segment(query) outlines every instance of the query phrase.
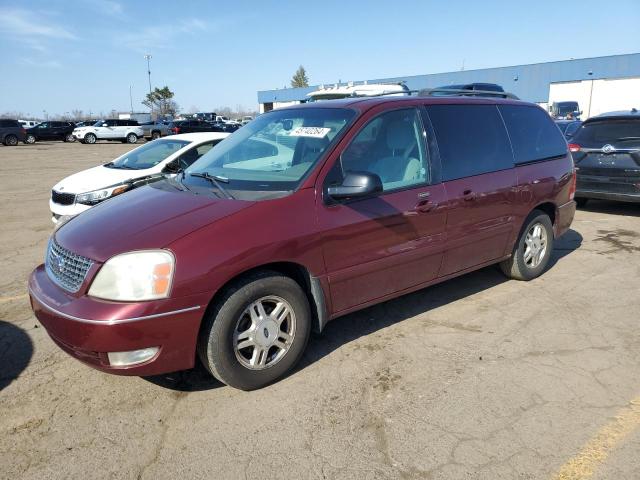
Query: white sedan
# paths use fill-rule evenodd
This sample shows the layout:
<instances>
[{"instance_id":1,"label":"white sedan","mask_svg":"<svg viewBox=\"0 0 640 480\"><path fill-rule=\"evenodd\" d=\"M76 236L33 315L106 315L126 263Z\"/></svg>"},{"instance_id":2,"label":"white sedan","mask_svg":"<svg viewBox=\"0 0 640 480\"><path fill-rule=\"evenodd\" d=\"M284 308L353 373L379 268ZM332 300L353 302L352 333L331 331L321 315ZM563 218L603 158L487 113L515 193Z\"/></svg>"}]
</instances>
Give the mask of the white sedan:
<instances>
[{"instance_id":1,"label":"white sedan","mask_svg":"<svg viewBox=\"0 0 640 480\"><path fill-rule=\"evenodd\" d=\"M132 150L110 162L77 173L65 178L53 187L50 202L53 223L61 223L79 214L104 200L144 184L161 179L164 175L177 173L189 166L230 134L218 132L201 132L175 135L155 140Z\"/></svg>"}]
</instances>

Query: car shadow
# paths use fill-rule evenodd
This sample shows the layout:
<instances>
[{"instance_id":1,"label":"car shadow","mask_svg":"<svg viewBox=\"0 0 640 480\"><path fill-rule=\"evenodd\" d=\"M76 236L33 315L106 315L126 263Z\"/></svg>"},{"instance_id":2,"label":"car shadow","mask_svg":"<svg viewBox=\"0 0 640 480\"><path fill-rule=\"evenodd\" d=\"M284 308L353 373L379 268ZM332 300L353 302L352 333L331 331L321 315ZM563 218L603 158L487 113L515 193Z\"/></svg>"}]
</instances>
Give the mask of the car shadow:
<instances>
[{"instance_id":1,"label":"car shadow","mask_svg":"<svg viewBox=\"0 0 640 480\"><path fill-rule=\"evenodd\" d=\"M585 206L577 208L580 210L596 213L602 213L616 215L640 217L640 203L635 203L619 202L603 200L590 199Z\"/></svg>"},{"instance_id":2,"label":"car shadow","mask_svg":"<svg viewBox=\"0 0 640 480\"><path fill-rule=\"evenodd\" d=\"M33 355L34 350L32 341L26 332L21 328L10 322L0 321L0 391L9 386L27 367Z\"/></svg>"},{"instance_id":3,"label":"car shadow","mask_svg":"<svg viewBox=\"0 0 640 480\"><path fill-rule=\"evenodd\" d=\"M367 308L338 318L328 323L321 335L312 335L302 359L298 365L289 375L302 370L346 344L402 321L494 287L510 280L494 265L400 297ZM146 381L171 390L185 392L194 392L214 389L225 385L212 377L202 364L196 359L196 366L189 370L162 375L142 377ZM556 241L548 269L554 268L559 260L581 247L583 236L571 229Z\"/></svg>"}]
</instances>

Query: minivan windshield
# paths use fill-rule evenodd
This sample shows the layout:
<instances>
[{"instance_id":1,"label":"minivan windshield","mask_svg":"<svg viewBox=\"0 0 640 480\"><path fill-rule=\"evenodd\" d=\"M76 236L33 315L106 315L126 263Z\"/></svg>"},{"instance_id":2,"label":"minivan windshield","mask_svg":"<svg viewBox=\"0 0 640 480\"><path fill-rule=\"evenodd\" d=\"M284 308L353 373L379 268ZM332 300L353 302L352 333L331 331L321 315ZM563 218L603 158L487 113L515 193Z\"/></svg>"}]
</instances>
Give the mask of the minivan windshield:
<instances>
[{"instance_id":1,"label":"minivan windshield","mask_svg":"<svg viewBox=\"0 0 640 480\"><path fill-rule=\"evenodd\" d=\"M151 168L157 165L190 143L189 141L168 138L164 138L147 143L123 155L115 160L104 165L105 167L119 169L139 170Z\"/></svg>"},{"instance_id":2,"label":"minivan windshield","mask_svg":"<svg viewBox=\"0 0 640 480\"><path fill-rule=\"evenodd\" d=\"M323 155L336 142L356 113L351 109L317 107L292 109L275 110L258 117L213 148L186 170L183 179L185 184L210 185L202 176L206 173L225 183L225 187L237 198L251 199L272 198L276 196L282 196L295 190L308 172L312 169Z\"/></svg>"}]
</instances>

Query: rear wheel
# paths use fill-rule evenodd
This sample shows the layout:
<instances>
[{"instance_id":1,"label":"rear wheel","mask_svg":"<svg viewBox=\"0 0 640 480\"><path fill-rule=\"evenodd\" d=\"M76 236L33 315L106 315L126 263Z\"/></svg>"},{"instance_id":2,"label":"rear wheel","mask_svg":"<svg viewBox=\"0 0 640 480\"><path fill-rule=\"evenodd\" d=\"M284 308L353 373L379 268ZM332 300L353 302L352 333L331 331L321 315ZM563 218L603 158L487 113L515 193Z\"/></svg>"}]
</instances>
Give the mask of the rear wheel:
<instances>
[{"instance_id":1,"label":"rear wheel","mask_svg":"<svg viewBox=\"0 0 640 480\"><path fill-rule=\"evenodd\" d=\"M159 131L153 131L151 135L152 140L155 140L161 137L161 135Z\"/></svg>"},{"instance_id":2,"label":"rear wheel","mask_svg":"<svg viewBox=\"0 0 640 480\"><path fill-rule=\"evenodd\" d=\"M308 341L311 324L310 310L306 295L297 282L276 272L262 270L241 280L228 289L225 294L205 318L198 342L198 354L203 364L217 379L230 386L244 390L251 390L263 387L284 376L300 359Z\"/></svg>"},{"instance_id":3,"label":"rear wheel","mask_svg":"<svg viewBox=\"0 0 640 480\"><path fill-rule=\"evenodd\" d=\"M584 198L580 197L582 198L575 198L575 200L577 207L581 207L579 208L585 207L589 199L588 198Z\"/></svg>"},{"instance_id":4,"label":"rear wheel","mask_svg":"<svg viewBox=\"0 0 640 480\"><path fill-rule=\"evenodd\" d=\"M511 257L499 264L505 276L519 280L530 280L540 276L547 266L552 253L554 240L552 223L548 215L540 210L534 210L527 218L524 228L519 237Z\"/></svg>"},{"instance_id":5,"label":"rear wheel","mask_svg":"<svg viewBox=\"0 0 640 480\"><path fill-rule=\"evenodd\" d=\"M87 144L95 144L97 140L97 137L92 133L87 133L84 138L84 143Z\"/></svg>"},{"instance_id":6,"label":"rear wheel","mask_svg":"<svg viewBox=\"0 0 640 480\"><path fill-rule=\"evenodd\" d=\"M25 141L26 144L32 144L36 142L36 138L35 135L31 134L27 134Z\"/></svg>"},{"instance_id":7,"label":"rear wheel","mask_svg":"<svg viewBox=\"0 0 640 480\"><path fill-rule=\"evenodd\" d=\"M74 134L66 134L64 138L64 142L67 142L72 143L76 141L76 138L72 135Z\"/></svg>"},{"instance_id":8,"label":"rear wheel","mask_svg":"<svg viewBox=\"0 0 640 480\"><path fill-rule=\"evenodd\" d=\"M131 133L127 135L126 140L127 143L133 144L137 143L138 139L138 138L135 134Z\"/></svg>"},{"instance_id":9,"label":"rear wheel","mask_svg":"<svg viewBox=\"0 0 640 480\"><path fill-rule=\"evenodd\" d=\"M13 135L6 135L3 142L6 146L15 146L18 144L18 140L17 136Z\"/></svg>"}]
</instances>

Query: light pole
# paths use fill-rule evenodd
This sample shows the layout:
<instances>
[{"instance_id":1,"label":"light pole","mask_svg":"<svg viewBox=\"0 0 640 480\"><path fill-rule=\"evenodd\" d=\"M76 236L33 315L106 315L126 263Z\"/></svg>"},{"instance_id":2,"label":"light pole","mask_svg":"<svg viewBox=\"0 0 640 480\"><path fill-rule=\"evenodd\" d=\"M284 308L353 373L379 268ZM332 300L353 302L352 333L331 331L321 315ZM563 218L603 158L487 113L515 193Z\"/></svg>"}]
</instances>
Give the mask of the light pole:
<instances>
[{"instance_id":1,"label":"light pole","mask_svg":"<svg viewBox=\"0 0 640 480\"><path fill-rule=\"evenodd\" d=\"M588 118L590 117L591 107L591 106L593 91L594 80L592 76L593 75L593 71L589 70L588 75L592 77L591 80L590 93L588 110L587 117Z\"/></svg>"},{"instance_id":2,"label":"light pole","mask_svg":"<svg viewBox=\"0 0 640 480\"><path fill-rule=\"evenodd\" d=\"M152 54L145 54L144 57L147 61L148 71L149 90L150 100L151 103L151 97L152 93L151 81L150 62L151 57L152 59ZM153 118L153 106L152 102L150 105L151 111L151 115Z\"/></svg>"},{"instance_id":3,"label":"light pole","mask_svg":"<svg viewBox=\"0 0 640 480\"><path fill-rule=\"evenodd\" d=\"M132 93L132 85L129 86L130 102L130 110L131 114L133 114L133 110Z\"/></svg>"}]
</instances>

